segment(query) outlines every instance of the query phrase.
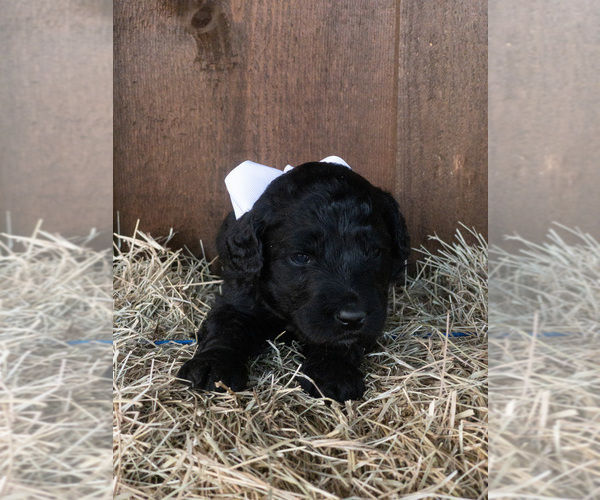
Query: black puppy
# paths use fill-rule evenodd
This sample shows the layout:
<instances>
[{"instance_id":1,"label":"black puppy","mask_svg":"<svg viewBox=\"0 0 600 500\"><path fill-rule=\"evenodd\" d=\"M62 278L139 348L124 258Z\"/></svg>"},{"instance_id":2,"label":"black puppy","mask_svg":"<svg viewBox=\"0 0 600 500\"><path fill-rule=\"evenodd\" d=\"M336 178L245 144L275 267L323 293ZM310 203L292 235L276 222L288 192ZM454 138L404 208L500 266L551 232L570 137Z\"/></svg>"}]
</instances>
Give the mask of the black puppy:
<instances>
[{"instance_id":1,"label":"black puppy","mask_svg":"<svg viewBox=\"0 0 600 500\"><path fill-rule=\"evenodd\" d=\"M331 163L314 162L301 165L274 180L256 202L251 210L236 220L232 212L225 220L217 238L217 246L222 265L223 283L222 292L200 329L198 346L194 357L183 365L178 375L199 389L214 390L218 380L235 391L244 389L247 383L247 360L264 348L265 341L286 330L301 342L306 359L302 369L314 382L319 390L305 377L299 382L307 392L316 397L322 395L341 401L360 398L364 391L363 377L359 368L366 350L373 347L383 328L387 312L388 289L402 273L410 246L405 221L394 198L344 166Z\"/></svg>"}]
</instances>

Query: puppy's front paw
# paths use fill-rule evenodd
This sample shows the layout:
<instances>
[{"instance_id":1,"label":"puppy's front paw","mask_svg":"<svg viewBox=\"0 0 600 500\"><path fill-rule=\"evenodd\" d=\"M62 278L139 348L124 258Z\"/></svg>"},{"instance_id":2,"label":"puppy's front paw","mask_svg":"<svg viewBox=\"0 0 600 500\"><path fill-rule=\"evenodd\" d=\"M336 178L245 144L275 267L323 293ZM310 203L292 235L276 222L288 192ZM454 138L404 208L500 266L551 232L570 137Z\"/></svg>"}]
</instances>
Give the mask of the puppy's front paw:
<instances>
[{"instance_id":1,"label":"puppy's front paw","mask_svg":"<svg viewBox=\"0 0 600 500\"><path fill-rule=\"evenodd\" d=\"M313 397L321 397L321 393L325 396L340 402L348 400L357 400L361 398L365 391L365 387L362 374L356 366L343 360L338 360L326 358L319 360L315 360L307 359L303 368L304 373L314 381L314 384L304 377L299 380L301 387Z\"/></svg>"},{"instance_id":2,"label":"puppy's front paw","mask_svg":"<svg viewBox=\"0 0 600 500\"><path fill-rule=\"evenodd\" d=\"M246 366L242 363L229 359L225 356L212 355L212 356L202 354L184 363L178 373L177 378L183 379L188 381L194 389L223 392L224 389L215 385L219 381L234 391L240 391L246 388L248 378Z\"/></svg>"}]
</instances>

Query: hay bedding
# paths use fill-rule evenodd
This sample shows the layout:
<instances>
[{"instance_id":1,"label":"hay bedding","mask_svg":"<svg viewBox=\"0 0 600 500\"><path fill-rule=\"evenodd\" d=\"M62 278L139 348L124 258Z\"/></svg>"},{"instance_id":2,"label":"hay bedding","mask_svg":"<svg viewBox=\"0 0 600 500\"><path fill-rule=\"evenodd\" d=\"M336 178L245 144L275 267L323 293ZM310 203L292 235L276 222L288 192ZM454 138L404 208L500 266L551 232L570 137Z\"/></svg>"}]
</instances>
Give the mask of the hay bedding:
<instances>
[{"instance_id":1,"label":"hay bedding","mask_svg":"<svg viewBox=\"0 0 600 500\"><path fill-rule=\"evenodd\" d=\"M38 226L31 237L22 237L3 234L0 238L0 465L0 498L64 499L69 498L109 498L112 480L111 473L110 419L111 387L110 379L103 377L111 364L110 347L98 344L67 345L70 340L110 339L112 306L111 291L111 251L97 252L87 247L87 241L73 241L46 233Z\"/></svg>"},{"instance_id":2,"label":"hay bedding","mask_svg":"<svg viewBox=\"0 0 600 500\"><path fill-rule=\"evenodd\" d=\"M538 245L516 236L522 251L510 253L499 248L492 248L489 346L490 352L489 394L490 398L490 498L574 498L595 499L600 497L600 371L598 367L600 356L599 330L600 320L600 244L589 235L576 230L558 226L549 232L546 242Z\"/></svg>"},{"instance_id":3,"label":"hay bedding","mask_svg":"<svg viewBox=\"0 0 600 500\"><path fill-rule=\"evenodd\" d=\"M423 253L418 278L407 281L405 291L396 290L390 302L391 316L379 349L367 357L367 392L363 401L339 403L310 398L293 382L303 360L295 344L289 346L275 340L252 365L249 389L238 393L195 393L173 379L181 363L193 355L194 346L155 346L152 341L160 339L188 339L202 321L220 284L205 260L169 250L166 244L137 231L133 237L118 237L125 250L117 252L114 263L114 489L115 498L394 498L411 493L408 498L484 498L487 486L487 247L480 236L474 246L467 245L459 234L454 244L440 242L443 254ZM473 332L469 338L444 338L446 329Z\"/></svg>"}]
</instances>

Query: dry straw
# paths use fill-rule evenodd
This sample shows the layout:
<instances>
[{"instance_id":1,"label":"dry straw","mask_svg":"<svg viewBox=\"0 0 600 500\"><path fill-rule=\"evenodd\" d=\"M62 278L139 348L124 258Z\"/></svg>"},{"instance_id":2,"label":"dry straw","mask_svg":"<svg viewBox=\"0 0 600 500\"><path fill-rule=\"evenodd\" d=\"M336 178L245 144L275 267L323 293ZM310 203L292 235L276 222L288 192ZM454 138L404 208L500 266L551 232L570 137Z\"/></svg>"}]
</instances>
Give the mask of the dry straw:
<instances>
[{"instance_id":1,"label":"dry straw","mask_svg":"<svg viewBox=\"0 0 600 500\"><path fill-rule=\"evenodd\" d=\"M492 248L490 320L490 486L490 498L579 498L594 499L600 497L600 371L597 366L600 355L599 333L600 315L600 244L589 235L580 231L559 226L550 231L546 243L537 244L515 236L522 249L514 254L498 248Z\"/></svg>"},{"instance_id":2,"label":"dry straw","mask_svg":"<svg viewBox=\"0 0 600 500\"><path fill-rule=\"evenodd\" d=\"M549 230L546 243L538 244L517 236L507 238L520 246L520 250L514 254L496 246L492 249L493 265L490 275L491 302L494 307L494 328L504 331L523 328L531 329L536 313L540 322L539 327L545 331L585 334L599 332L600 308L600 244L591 235L556 224L557 229Z\"/></svg>"},{"instance_id":3,"label":"dry straw","mask_svg":"<svg viewBox=\"0 0 600 500\"><path fill-rule=\"evenodd\" d=\"M220 284L205 260L169 250L166 245L137 230L133 237L120 237L114 268L114 493L116 498L256 498L295 499L318 498L443 498L485 498L487 489L487 247L482 237L473 234L475 243L469 246L459 232L453 244L441 243L442 253L423 253L417 278L407 280L404 291L396 290L390 302L391 317L380 347L366 359L367 389L364 400L341 404L309 397L293 381L303 362L296 346L273 341L262 356L252 363L249 389L240 393L211 394L192 392L173 378L181 364L193 354L194 346L155 346L151 340L190 338L203 319ZM472 332L470 337L445 337L446 330Z\"/></svg>"},{"instance_id":4,"label":"dry straw","mask_svg":"<svg viewBox=\"0 0 600 500\"><path fill-rule=\"evenodd\" d=\"M94 344L71 346L66 341L74 340L110 338L112 305L110 252L97 252L88 248L85 241L71 241L42 231L39 224L31 238L2 234L0 241L0 497L6 499L18 498L53 499L78 498L108 498L111 484L110 411L111 386L109 378L102 378L111 364L110 346Z\"/></svg>"}]
</instances>

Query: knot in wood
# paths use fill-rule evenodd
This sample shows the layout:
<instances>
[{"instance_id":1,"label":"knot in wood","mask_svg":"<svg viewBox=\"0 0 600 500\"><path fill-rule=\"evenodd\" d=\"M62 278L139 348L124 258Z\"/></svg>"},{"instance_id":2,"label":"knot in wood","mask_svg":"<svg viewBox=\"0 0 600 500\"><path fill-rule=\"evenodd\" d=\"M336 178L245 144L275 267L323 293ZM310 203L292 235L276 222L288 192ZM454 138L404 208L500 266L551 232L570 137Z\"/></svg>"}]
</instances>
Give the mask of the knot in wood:
<instances>
[{"instance_id":1,"label":"knot in wood","mask_svg":"<svg viewBox=\"0 0 600 500\"><path fill-rule=\"evenodd\" d=\"M212 3L207 3L194 14L191 19L191 27L198 33L205 33L214 29L216 25L215 20L216 16L215 7Z\"/></svg>"}]
</instances>

